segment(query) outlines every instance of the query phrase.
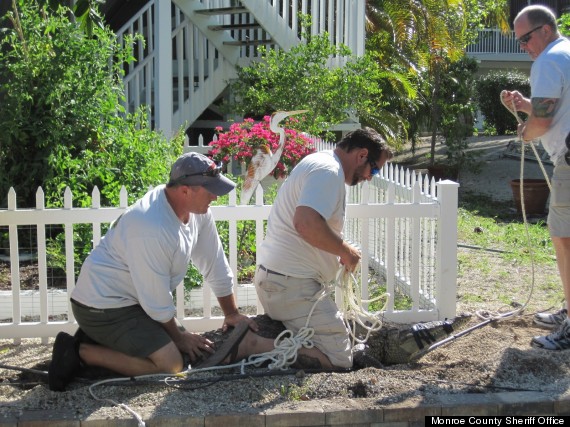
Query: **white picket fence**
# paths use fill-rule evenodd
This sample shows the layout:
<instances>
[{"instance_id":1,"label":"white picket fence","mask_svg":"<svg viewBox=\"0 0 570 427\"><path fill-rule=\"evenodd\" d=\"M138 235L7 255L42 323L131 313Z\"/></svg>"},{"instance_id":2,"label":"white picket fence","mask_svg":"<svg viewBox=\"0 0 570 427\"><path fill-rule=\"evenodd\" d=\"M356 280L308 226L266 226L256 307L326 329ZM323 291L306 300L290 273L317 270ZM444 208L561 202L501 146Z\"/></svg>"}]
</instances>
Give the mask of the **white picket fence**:
<instances>
[{"instance_id":1,"label":"white picket fence","mask_svg":"<svg viewBox=\"0 0 570 427\"><path fill-rule=\"evenodd\" d=\"M391 296L385 311L377 313L385 319L405 323L445 319L455 316L456 282L457 265L456 254L458 184L450 181L436 182L389 163L370 183L350 188L345 237L359 246L363 254L361 271L370 273L361 276L362 297L366 300L369 291L368 280L372 278L383 283ZM35 209L17 209L15 192L12 188L8 195L8 208L0 211L0 233L7 233L9 243L0 262L10 263L11 291L3 292L11 307L11 316L0 320L0 338L19 339L29 337L41 337L45 342L62 330L72 333L77 328L67 296L74 286L78 267L73 258L79 245L96 245L101 239L102 225L112 222L127 208L127 193L123 188L118 207L101 207L98 188L93 189L91 208L74 208L71 189L65 189L63 208L45 208L43 190L38 188ZM272 206L263 204L263 190L260 185L256 191L254 205L238 205L236 190L230 192L228 205L211 207L216 221L229 221L229 247L227 255L232 269L237 278L238 258L238 242L237 225L239 221L255 220L257 246L263 241L264 225ZM200 315L187 315L188 303L183 287L178 287L176 294L177 316L188 330L201 332L221 327L222 318L211 312L216 300L206 287L200 288L202 310ZM48 239L51 227L59 227L65 238L65 278L67 289L58 291L48 284ZM32 261L39 269L39 290L31 292L33 313L28 312L30 291L21 291L20 267L27 262L18 238L18 228L24 228L37 236L37 247L24 249L31 252ZM74 224L89 224L92 231L92 242L77 241L74 235ZM396 294L407 296L412 301L406 309L394 309L394 298ZM64 294L63 308L54 303L54 294ZM258 303L250 292L246 292L250 301L238 300L239 305ZM235 282L236 293L243 293L244 289ZM64 316L53 318L63 310Z\"/></svg>"}]
</instances>

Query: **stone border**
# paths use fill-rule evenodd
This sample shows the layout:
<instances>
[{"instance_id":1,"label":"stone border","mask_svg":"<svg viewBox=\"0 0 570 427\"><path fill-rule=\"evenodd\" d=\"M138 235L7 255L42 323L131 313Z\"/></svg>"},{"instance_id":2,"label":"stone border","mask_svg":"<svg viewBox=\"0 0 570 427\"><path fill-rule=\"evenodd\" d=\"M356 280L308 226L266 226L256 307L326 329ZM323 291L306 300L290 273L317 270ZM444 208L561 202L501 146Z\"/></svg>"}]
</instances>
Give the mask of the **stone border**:
<instances>
[{"instance_id":1,"label":"stone border","mask_svg":"<svg viewBox=\"0 0 570 427\"><path fill-rule=\"evenodd\" d=\"M230 426L265 427L306 426L349 426L370 427L391 426L402 427L424 425L426 416L531 416L535 415L554 416L570 415L570 396L558 400L545 393L535 392L501 392L497 393L442 395L433 403L423 403L420 396L391 405L378 406L366 399L344 399L340 401L305 401L291 402L258 412L253 409L247 413L225 414L214 414L203 416L166 417L162 416L145 420L146 427L226 427ZM137 426L137 421L126 413L124 418L108 419L87 418L79 419L74 414L61 411L38 410L4 416L0 416L0 427L29 427L33 426L58 427L112 427Z\"/></svg>"}]
</instances>

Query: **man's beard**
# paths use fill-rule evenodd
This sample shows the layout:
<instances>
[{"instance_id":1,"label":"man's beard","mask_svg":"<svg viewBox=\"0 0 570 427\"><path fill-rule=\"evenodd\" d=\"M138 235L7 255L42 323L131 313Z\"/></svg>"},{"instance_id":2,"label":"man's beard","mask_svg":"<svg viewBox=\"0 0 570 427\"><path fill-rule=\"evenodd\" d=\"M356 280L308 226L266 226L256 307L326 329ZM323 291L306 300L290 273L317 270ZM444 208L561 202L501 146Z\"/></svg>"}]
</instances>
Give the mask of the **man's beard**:
<instances>
[{"instance_id":1,"label":"man's beard","mask_svg":"<svg viewBox=\"0 0 570 427\"><path fill-rule=\"evenodd\" d=\"M366 166L367 165L362 165L356 169L353 175L352 181L350 184L350 186L354 186L358 184L362 181L364 180L363 175L364 174L362 174Z\"/></svg>"}]
</instances>

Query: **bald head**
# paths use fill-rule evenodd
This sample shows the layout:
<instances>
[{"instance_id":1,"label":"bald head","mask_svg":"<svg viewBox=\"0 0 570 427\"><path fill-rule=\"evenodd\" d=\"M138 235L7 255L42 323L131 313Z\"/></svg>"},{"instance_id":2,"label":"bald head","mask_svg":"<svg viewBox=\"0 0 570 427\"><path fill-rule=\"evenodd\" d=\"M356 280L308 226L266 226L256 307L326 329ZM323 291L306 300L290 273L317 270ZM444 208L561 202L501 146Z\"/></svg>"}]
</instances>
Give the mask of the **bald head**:
<instances>
[{"instance_id":1,"label":"bald head","mask_svg":"<svg viewBox=\"0 0 570 427\"><path fill-rule=\"evenodd\" d=\"M531 27L537 27L543 25L549 26L554 33L558 34L558 30L556 21L556 17L553 11L547 7L542 5L531 5L522 9L517 15L514 20L514 24L522 20L526 20Z\"/></svg>"}]
</instances>

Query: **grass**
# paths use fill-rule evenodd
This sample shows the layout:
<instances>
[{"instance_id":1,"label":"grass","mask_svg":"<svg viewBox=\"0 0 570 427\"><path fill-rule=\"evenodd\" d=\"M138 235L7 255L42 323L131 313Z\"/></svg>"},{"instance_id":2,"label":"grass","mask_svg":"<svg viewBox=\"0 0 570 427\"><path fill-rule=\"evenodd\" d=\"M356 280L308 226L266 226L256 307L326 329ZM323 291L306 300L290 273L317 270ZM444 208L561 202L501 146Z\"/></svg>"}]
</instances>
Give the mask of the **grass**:
<instances>
[{"instance_id":1,"label":"grass","mask_svg":"<svg viewBox=\"0 0 570 427\"><path fill-rule=\"evenodd\" d=\"M529 302L535 309L558 307L563 299L563 293L559 275L556 266L555 253L546 224L542 220L535 224L524 224L521 215L517 214L512 201L496 201L486 196L470 193L465 193L460 196L458 218L458 245L481 250L458 251L458 278L468 278L466 287L458 292L459 301L469 306L486 306L490 303L513 307L514 301L524 302L528 296L533 296ZM530 267L534 262L534 277Z\"/></svg>"},{"instance_id":2,"label":"grass","mask_svg":"<svg viewBox=\"0 0 570 427\"><path fill-rule=\"evenodd\" d=\"M489 197L466 193L460 200L458 216L458 245L469 245L492 251L496 251L497 255L506 259L526 264L530 263L532 256L537 265L553 262L555 254L546 224L542 220L535 224L525 224L520 216L512 211L513 202L500 202L493 200Z\"/></svg>"}]
</instances>

